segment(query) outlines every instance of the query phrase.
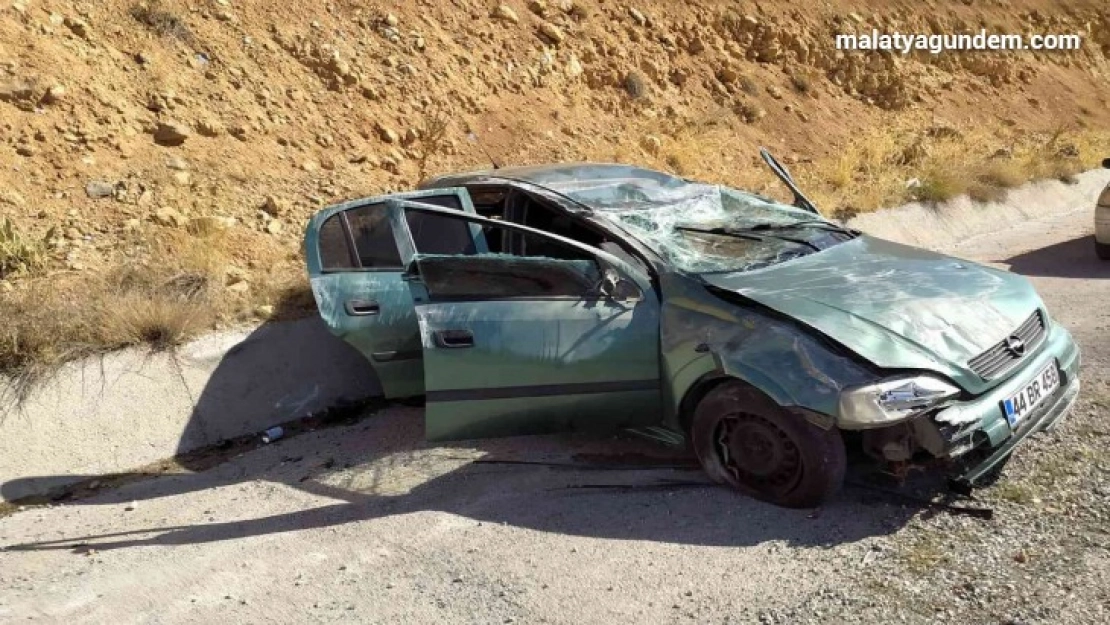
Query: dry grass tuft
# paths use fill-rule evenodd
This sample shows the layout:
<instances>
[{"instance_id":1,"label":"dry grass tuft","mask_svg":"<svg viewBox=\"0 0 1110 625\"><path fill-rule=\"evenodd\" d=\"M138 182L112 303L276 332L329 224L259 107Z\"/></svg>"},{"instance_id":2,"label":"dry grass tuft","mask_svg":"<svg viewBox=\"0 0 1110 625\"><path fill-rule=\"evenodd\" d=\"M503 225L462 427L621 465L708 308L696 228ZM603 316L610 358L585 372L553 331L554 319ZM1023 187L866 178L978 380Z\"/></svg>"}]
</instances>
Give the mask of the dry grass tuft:
<instances>
[{"instance_id":1,"label":"dry grass tuft","mask_svg":"<svg viewBox=\"0 0 1110 625\"><path fill-rule=\"evenodd\" d=\"M799 72L795 72L790 74L790 82L795 91L801 94L810 94L813 89L813 82L811 78L804 73Z\"/></svg>"},{"instance_id":2,"label":"dry grass tuft","mask_svg":"<svg viewBox=\"0 0 1110 625\"><path fill-rule=\"evenodd\" d=\"M436 110L425 117L420 126L418 136L419 147L417 160L418 172L418 180L424 180L427 176L429 171L428 164L430 159L443 153L449 141L451 115L446 110Z\"/></svg>"},{"instance_id":3,"label":"dry grass tuft","mask_svg":"<svg viewBox=\"0 0 1110 625\"><path fill-rule=\"evenodd\" d=\"M164 9L159 0L151 0L147 2L141 2L132 6L129 12L132 18L158 35L177 38L187 43L194 42L194 35L183 20L169 10Z\"/></svg>"},{"instance_id":4,"label":"dry grass tuft","mask_svg":"<svg viewBox=\"0 0 1110 625\"><path fill-rule=\"evenodd\" d=\"M947 201L964 194L970 190L971 184L966 172L948 168L936 167L924 173L920 179L920 184L912 189L913 199L921 201L937 203Z\"/></svg>"},{"instance_id":5,"label":"dry grass tuft","mask_svg":"<svg viewBox=\"0 0 1110 625\"><path fill-rule=\"evenodd\" d=\"M1075 174L1098 165L1099 156L1110 151L1110 133L1077 129L1062 129L1052 133L1022 132L1014 130L999 134L980 128L959 128L934 124L924 119L879 127L847 144L836 157L815 164L797 172L804 185L828 215L847 209L866 211L893 206L909 201L943 202L963 194L981 202L1002 200L1008 190L1032 180L1045 179L1074 180Z\"/></svg>"},{"instance_id":6,"label":"dry grass tuft","mask_svg":"<svg viewBox=\"0 0 1110 625\"><path fill-rule=\"evenodd\" d=\"M5 218L0 223L0 279L38 269L45 265L47 258L47 251L48 243L55 233L53 227L42 240L33 240L20 233L10 219Z\"/></svg>"},{"instance_id":7,"label":"dry grass tuft","mask_svg":"<svg viewBox=\"0 0 1110 625\"><path fill-rule=\"evenodd\" d=\"M213 237L199 239L171 230L150 243L148 255L97 276L57 277L49 281L31 281L0 299L0 318L6 319L0 331L0 374L14 382L8 390L21 400L36 383L49 377L66 362L127 347L146 345L155 350L168 350L210 328L227 311L228 300L219 297L228 260L220 241Z\"/></svg>"}]
</instances>

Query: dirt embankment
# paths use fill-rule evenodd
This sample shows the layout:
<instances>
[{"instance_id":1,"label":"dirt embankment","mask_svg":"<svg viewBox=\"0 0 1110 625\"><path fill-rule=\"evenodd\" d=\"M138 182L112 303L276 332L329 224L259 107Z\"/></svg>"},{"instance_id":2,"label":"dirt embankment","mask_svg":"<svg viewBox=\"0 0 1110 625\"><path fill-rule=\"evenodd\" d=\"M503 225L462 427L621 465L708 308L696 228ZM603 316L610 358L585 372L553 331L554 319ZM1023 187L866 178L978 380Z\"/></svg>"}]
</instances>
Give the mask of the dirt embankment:
<instances>
[{"instance_id":1,"label":"dirt embankment","mask_svg":"<svg viewBox=\"0 0 1110 625\"><path fill-rule=\"evenodd\" d=\"M1094 163L1110 131L1110 9L1099 1L976 3L946 0L927 4L835 1L804 10L786 1L742 5L716 0L632 4L598 0L331 2L245 0L64 2L60 0L13 0L0 9L0 214L17 234L0 236L0 297L11 300L37 285L87 285L101 279L110 294L145 285L133 299L202 305L196 294L221 305L197 319L172 318L172 306L153 306L112 336L80 339L112 346L186 334L196 328L244 316L274 314L275 284L301 276L299 237L303 221L321 206L341 199L409 187L425 174L488 165L483 149L503 164L578 159L631 161L707 179L765 188L768 182L751 161L757 144L771 145L794 166L829 210L874 208L918 193L928 198L1012 186L1031 176L1065 175ZM872 30L923 33L972 32L1082 34L1082 50L1052 53L961 53L900 55L836 51L834 34ZM119 279L116 268L123 262L157 268L153 277Z\"/></svg>"}]
</instances>

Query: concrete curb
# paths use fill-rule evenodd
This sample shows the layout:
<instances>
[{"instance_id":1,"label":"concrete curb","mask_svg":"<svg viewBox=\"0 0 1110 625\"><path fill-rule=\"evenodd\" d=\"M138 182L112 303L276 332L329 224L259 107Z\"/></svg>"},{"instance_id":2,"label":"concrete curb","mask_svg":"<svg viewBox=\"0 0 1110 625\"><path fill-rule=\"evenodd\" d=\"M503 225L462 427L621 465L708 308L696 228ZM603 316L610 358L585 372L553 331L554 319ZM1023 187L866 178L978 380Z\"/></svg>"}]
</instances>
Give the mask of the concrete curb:
<instances>
[{"instance_id":1,"label":"concrete curb","mask_svg":"<svg viewBox=\"0 0 1110 625\"><path fill-rule=\"evenodd\" d=\"M174 354L152 354L136 348L70 364L32 394L21 408L9 408L0 421L0 499L9 500L36 495L95 476L121 472L318 412L345 401L358 401L381 393L372 369L358 352L330 334L318 317L294 322L265 324L254 328L210 335L184 346Z\"/></svg>"},{"instance_id":2,"label":"concrete curb","mask_svg":"<svg viewBox=\"0 0 1110 625\"><path fill-rule=\"evenodd\" d=\"M122 472L321 411L344 401L360 401L381 393L376 378L367 361L347 344L330 335L318 317L295 322L265 324L251 329L213 334L182 347L175 356L128 350L66 366L48 383L35 390L24 406L0 417L0 499L7 501L46 493L50 490L102 475ZM1005 202L978 205L963 197L939 207L914 204L855 217L847 224L875 236L947 252L1013 223L1050 217L1073 211L1093 211L1095 199L1110 177L1110 171L1098 170L1080 174L1078 184L1070 185L1055 181L1038 182L1012 191ZM0 378L0 398L6 383Z\"/></svg>"},{"instance_id":3,"label":"concrete curb","mask_svg":"<svg viewBox=\"0 0 1110 625\"><path fill-rule=\"evenodd\" d=\"M979 204L964 196L940 205L913 203L890 209L859 215L847 221L847 225L877 237L944 252L973 243L976 238L985 236L1016 223L1046 219L1075 211L1089 211L1092 224L1094 207L1100 192L1110 180L1110 169L1097 169L1080 174L1075 185L1053 180L1039 181L1011 190L1003 201Z\"/></svg>"}]
</instances>

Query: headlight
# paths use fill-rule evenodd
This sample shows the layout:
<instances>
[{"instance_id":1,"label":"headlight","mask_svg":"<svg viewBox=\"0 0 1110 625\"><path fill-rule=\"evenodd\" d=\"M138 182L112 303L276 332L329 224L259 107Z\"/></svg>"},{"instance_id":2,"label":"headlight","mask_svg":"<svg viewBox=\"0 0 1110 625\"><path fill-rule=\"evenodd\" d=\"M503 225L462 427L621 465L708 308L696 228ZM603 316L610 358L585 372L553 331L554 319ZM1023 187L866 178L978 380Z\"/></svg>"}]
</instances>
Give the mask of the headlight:
<instances>
[{"instance_id":1,"label":"headlight","mask_svg":"<svg viewBox=\"0 0 1110 625\"><path fill-rule=\"evenodd\" d=\"M841 393L839 401L839 425L851 428L865 428L886 426L942 405L960 393L960 388L936 377L922 375L918 376L895 378L864 386L846 389Z\"/></svg>"}]
</instances>

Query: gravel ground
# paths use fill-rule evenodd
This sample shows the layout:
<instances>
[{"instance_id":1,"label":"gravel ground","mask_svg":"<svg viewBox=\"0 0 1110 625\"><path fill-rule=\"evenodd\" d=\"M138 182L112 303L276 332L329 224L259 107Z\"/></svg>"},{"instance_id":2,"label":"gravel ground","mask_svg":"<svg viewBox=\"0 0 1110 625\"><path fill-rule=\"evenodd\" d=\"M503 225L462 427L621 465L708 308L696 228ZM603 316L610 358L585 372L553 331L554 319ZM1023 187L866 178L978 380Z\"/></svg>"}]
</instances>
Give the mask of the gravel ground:
<instances>
[{"instance_id":1,"label":"gravel ground","mask_svg":"<svg viewBox=\"0 0 1110 625\"><path fill-rule=\"evenodd\" d=\"M64 505L27 508L0 520L0 621L133 622L619 622L776 623L821 622L1103 623L1110 608L1110 460L1103 455L1110 435L1110 340L1110 264L1093 260L1087 212L1023 226L1001 236L970 242L956 253L1030 274L1054 314L1072 330L1084 349L1084 391L1072 418L1020 448L998 485L977 492L978 505L994 508L991 521L943 512L867 488L859 474L835 501L815 511L781 510L704 484L700 473L681 466L686 460L644 440L532 437L435 448L422 444L419 408L391 407L359 420L248 450L206 471L166 475L137 481ZM636 470L587 470L545 465L493 463L489 460L652 466ZM916 476L903 492L937 489L935 475Z\"/></svg>"}]
</instances>

